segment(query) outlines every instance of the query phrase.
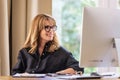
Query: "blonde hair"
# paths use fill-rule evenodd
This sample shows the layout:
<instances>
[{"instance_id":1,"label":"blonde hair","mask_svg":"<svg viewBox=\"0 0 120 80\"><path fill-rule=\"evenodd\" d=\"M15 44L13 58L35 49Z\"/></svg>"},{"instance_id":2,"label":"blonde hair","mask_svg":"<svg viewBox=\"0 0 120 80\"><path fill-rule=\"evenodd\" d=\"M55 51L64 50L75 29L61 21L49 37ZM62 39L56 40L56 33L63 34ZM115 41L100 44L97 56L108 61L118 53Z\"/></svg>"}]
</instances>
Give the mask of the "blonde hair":
<instances>
[{"instance_id":1,"label":"blonde hair","mask_svg":"<svg viewBox=\"0 0 120 80\"><path fill-rule=\"evenodd\" d=\"M56 23L54 19L50 16L46 14L38 14L33 20L31 26L26 40L24 44L23 48L29 48L30 47L29 53L34 53L36 51L40 41L40 33L42 29L43 29L45 25L45 21L53 22L51 23L54 25L56 25ZM56 33L54 33L54 36L52 42L51 40L50 49L49 47L48 52L53 52L59 48L59 44Z\"/></svg>"}]
</instances>

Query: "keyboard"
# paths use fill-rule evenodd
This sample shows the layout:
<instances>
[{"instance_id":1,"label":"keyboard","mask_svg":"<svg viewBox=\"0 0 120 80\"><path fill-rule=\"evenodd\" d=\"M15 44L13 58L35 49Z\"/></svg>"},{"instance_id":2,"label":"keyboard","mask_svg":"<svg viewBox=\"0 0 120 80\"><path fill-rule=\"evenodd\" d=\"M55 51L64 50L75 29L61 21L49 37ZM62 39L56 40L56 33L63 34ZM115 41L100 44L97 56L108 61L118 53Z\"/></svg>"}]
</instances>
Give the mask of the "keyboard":
<instances>
[{"instance_id":1,"label":"keyboard","mask_svg":"<svg viewBox=\"0 0 120 80\"><path fill-rule=\"evenodd\" d=\"M103 77L99 76L81 76L75 79L78 79L76 80L83 79L99 79Z\"/></svg>"},{"instance_id":2,"label":"keyboard","mask_svg":"<svg viewBox=\"0 0 120 80\"><path fill-rule=\"evenodd\" d=\"M103 77L99 76L94 76L86 75L82 75L76 74L78 75L72 75L66 74L64 75L59 75L55 76L56 78L63 79L78 79L76 80L83 79L99 79Z\"/></svg>"}]
</instances>

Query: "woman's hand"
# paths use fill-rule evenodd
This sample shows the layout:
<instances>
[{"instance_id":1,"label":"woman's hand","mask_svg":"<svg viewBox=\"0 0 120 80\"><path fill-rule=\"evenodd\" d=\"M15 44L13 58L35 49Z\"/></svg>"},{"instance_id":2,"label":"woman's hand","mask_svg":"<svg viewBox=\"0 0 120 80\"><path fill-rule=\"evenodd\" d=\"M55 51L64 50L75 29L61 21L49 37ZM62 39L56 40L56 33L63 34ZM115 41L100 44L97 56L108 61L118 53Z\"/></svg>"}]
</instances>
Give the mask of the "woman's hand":
<instances>
[{"instance_id":1,"label":"woman's hand","mask_svg":"<svg viewBox=\"0 0 120 80\"><path fill-rule=\"evenodd\" d=\"M76 74L77 72L72 68L67 68L67 69L56 72L58 74Z\"/></svg>"}]
</instances>

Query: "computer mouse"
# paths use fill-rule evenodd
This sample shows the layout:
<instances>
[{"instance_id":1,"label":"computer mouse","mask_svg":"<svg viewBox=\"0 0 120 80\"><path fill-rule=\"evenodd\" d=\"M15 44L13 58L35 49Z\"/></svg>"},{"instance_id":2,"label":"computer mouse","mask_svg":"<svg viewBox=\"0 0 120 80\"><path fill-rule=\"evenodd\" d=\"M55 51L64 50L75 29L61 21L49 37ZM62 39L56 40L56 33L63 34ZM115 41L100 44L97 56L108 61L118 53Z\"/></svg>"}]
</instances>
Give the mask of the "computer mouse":
<instances>
[{"instance_id":1,"label":"computer mouse","mask_svg":"<svg viewBox=\"0 0 120 80\"><path fill-rule=\"evenodd\" d=\"M102 76L96 72L93 72L89 75L94 76Z\"/></svg>"}]
</instances>

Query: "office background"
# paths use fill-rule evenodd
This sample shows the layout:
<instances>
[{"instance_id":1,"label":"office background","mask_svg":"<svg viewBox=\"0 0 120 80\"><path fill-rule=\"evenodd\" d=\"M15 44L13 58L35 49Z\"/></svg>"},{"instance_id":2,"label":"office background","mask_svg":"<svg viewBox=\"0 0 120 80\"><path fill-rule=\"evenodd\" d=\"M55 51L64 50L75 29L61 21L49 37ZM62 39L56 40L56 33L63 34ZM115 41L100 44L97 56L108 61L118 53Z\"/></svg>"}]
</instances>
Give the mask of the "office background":
<instances>
[{"instance_id":1,"label":"office background","mask_svg":"<svg viewBox=\"0 0 120 80\"><path fill-rule=\"evenodd\" d=\"M53 10L54 7L52 7L53 3L56 4L58 4L57 1L57 0L0 0L0 33L0 75L10 75L10 70L16 62L17 60L18 51L22 46L25 40L30 24L31 21L34 16L39 13L47 13L54 16L54 17L58 17L61 14L55 13L58 8L61 5L57 5L56 10ZM110 8L117 8L118 6L119 0L95 0L98 1L98 5L101 7ZM60 20L56 18L58 22L58 25L61 26L60 21ZM93 0L85 0L88 1L95 1ZM54 3L55 1L57 2L55 3ZM70 0L65 0L68 1ZM63 0L59 0L61 1Z\"/></svg>"}]
</instances>

